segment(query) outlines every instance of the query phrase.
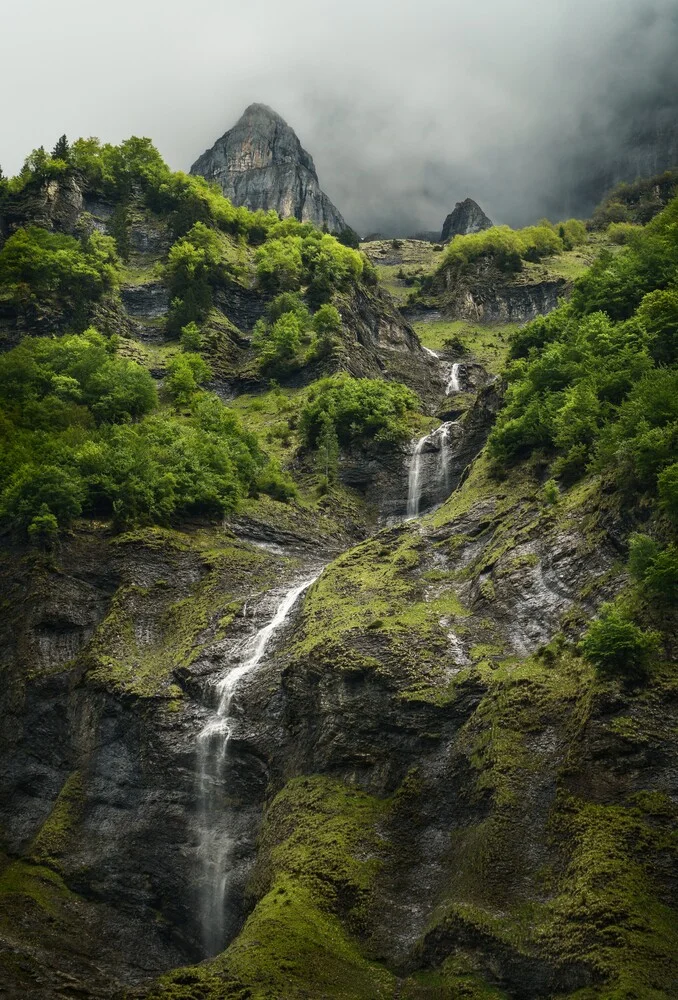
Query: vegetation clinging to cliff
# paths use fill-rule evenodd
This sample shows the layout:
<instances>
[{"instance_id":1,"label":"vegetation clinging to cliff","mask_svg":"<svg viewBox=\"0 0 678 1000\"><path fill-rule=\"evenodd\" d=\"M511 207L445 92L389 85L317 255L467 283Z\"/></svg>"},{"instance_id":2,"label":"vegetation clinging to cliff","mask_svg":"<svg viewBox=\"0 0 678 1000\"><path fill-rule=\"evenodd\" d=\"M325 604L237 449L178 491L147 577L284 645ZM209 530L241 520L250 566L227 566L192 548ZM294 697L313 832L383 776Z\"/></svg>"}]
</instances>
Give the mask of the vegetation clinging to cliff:
<instances>
[{"instance_id":1,"label":"vegetation clinging to cliff","mask_svg":"<svg viewBox=\"0 0 678 1000\"><path fill-rule=\"evenodd\" d=\"M91 329L84 334L52 339L26 338L21 345L0 358L0 433L3 445L0 466L0 518L8 525L27 529L32 536L49 536L82 513L112 515L119 525L168 521L173 515L196 510L218 515L233 509L240 498L257 489L258 484L281 499L295 492L291 482L270 464L254 436L242 429L236 416L215 397L180 382L174 397L187 411L179 415L159 411L158 397L151 375L137 363L115 355L115 344Z\"/></svg>"}]
</instances>

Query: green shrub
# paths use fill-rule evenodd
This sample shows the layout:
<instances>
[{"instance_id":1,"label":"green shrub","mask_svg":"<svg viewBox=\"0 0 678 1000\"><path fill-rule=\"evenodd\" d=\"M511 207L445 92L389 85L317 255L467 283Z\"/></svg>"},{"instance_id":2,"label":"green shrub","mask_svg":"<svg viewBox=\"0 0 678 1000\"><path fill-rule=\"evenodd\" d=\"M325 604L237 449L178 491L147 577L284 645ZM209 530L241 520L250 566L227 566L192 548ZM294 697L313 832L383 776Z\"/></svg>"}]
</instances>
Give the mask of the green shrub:
<instances>
[{"instance_id":1,"label":"green shrub","mask_svg":"<svg viewBox=\"0 0 678 1000\"><path fill-rule=\"evenodd\" d=\"M482 256L491 257L500 269L506 271L519 271L522 266L521 259L538 260L545 256L560 252L563 248L563 242L550 224L528 227L522 230L513 230L506 226L496 226L478 233L454 237L446 250L441 266L451 262L467 264Z\"/></svg>"},{"instance_id":2,"label":"green shrub","mask_svg":"<svg viewBox=\"0 0 678 1000\"><path fill-rule=\"evenodd\" d=\"M678 525L678 463L674 462L662 471L658 477L658 484L659 500L660 506L673 522L674 530Z\"/></svg>"},{"instance_id":3,"label":"green shrub","mask_svg":"<svg viewBox=\"0 0 678 1000\"><path fill-rule=\"evenodd\" d=\"M34 531L47 524L46 517L52 525L55 520L59 526L66 525L81 514L86 496L86 488L81 478L69 470L54 464L39 465L26 463L19 466L8 479L0 498L0 519L25 528L34 525Z\"/></svg>"},{"instance_id":4,"label":"green shrub","mask_svg":"<svg viewBox=\"0 0 678 1000\"><path fill-rule=\"evenodd\" d=\"M257 478L256 486L259 491L267 494L278 501L285 502L295 498L298 492L294 483L290 476L281 470L277 463L272 460L261 470Z\"/></svg>"},{"instance_id":5,"label":"green shrub","mask_svg":"<svg viewBox=\"0 0 678 1000\"><path fill-rule=\"evenodd\" d=\"M8 238L0 251L0 293L11 299L18 310L31 319L39 320L46 314L57 320L83 324L92 303L115 284L118 262L114 240L95 231L83 243L73 237L50 232L37 226L17 230Z\"/></svg>"},{"instance_id":6,"label":"green shrub","mask_svg":"<svg viewBox=\"0 0 678 1000\"><path fill-rule=\"evenodd\" d=\"M164 382L165 387L177 405L186 405L199 386L211 376L211 368L200 355L189 352L184 352L173 357L167 364L167 372Z\"/></svg>"},{"instance_id":7,"label":"green shrub","mask_svg":"<svg viewBox=\"0 0 678 1000\"><path fill-rule=\"evenodd\" d=\"M553 506L558 503L560 496L560 491L557 483L555 479L549 479L544 485L542 489L542 494L544 502L547 506Z\"/></svg>"},{"instance_id":8,"label":"green shrub","mask_svg":"<svg viewBox=\"0 0 678 1000\"><path fill-rule=\"evenodd\" d=\"M136 419L157 406L157 395L151 374L136 363L113 355L114 345L95 330L90 329L81 334L64 336L60 338L25 338L19 346L0 358L0 398L6 413L12 414L22 426L48 428L60 420L60 414L70 422L78 416L78 407L86 407L99 423Z\"/></svg>"},{"instance_id":9,"label":"green shrub","mask_svg":"<svg viewBox=\"0 0 678 1000\"><path fill-rule=\"evenodd\" d=\"M620 245L624 245L630 242L639 231L639 227L629 222L611 222L607 229L607 237L614 243Z\"/></svg>"},{"instance_id":10,"label":"green shrub","mask_svg":"<svg viewBox=\"0 0 678 1000\"><path fill-rule=\"evenodd\" d=\"M655 540L641 534L632 535L630 545L629 568L631 575L640 583L643 593L654 602L674 608L678 597L678 548L673 543L662 549Z\"/></svg>"},{"instance_id":11,"label":"green shrub","mask_svg":"<svg viewBox=\"0 0 678 1000\"><path fill-rule=\"evenodd\" d=\"M637 311L637 319L647 334L649 350L657 364L672 365L678 361L678 288L654 290L643 297Z\"/></svg>"},{"instance_id":12,"label":"green shrub","mask_svg":"<svg viewBox=\"0 0 678 1000\"><path fill-rule=\"evenodd\" d=\"M0 356L0 524L27 533L32 540L48 546L56 532L81 515L113 516L117 525L160 522L195 511L217 516L232 510L247 493L265 490L278 498L287 498L294 487L275 465L271 468L255 437L242 429L235 415L214 396L198 391L197 384L209 371L199 354L182 353L170 362L168 380L176 398L189 408L186 416L157 415L157 394L150 374L135 362L114 355L115 343L93 331L56 338L26 338L20 346Z\"/></svg>"},{"instance_id":13,"label":"green shrub","mask_svg":"<svg viewBox=\"0 0 678 1000\"><path fill-rule=\"evenodd\" d=\"M602 676L611 678L618 677L631 681L638 681L646 676L650 658L659 651L660 635L655 632L643 630L611 604L602 606L600 617L592 622L581 641L582 651Z\"/></svg>"},{"instance_id":14,"label":"green shrub","mask_svg":"<svg viewBox=\"0 0 678 1000\"><path fill-rule=\"evenodd\" d=\"M308 448L316 448L329 419L333 425L339 442L346 444L393 446L406 440L410 436L406 420L407 413L416 408L418 400L414 393L402 384L368 379L356 379L344 373L318 381L312 389L301 412L299 426L302 439Z\"/></svg>"},{"instance_id":15,"label":"green shrub","mask_svg":"<svg viewBox=\"0 0 678 1000\"><path fill-rule=\"evenodd\" d=\"M182 349L187 352L196 353L200 351L203 345L203 338L200 329L196 323L193 321L186 325L181 329L180 342Z\"/></svg>"},{"instance_id":16,"label":"green shrub","mask_svg":"<svg viewBox=\"0 0 678 1000\"><path fill-rule=\"evenodd\" d=\"M503 466L540 449L553 460L552 473L570 480L580 477L590 465L616 479L621 489L627 493L656 494L658 476L675 458L678 441L678 373L674 367L678 340L678 296L672 284L678 267L678 198L634 237L633 243L614 256L605 253L575 285L571 302L528 324L513 336L505 405L487 442L490 456Z\"/></svg>"}]
</instances>

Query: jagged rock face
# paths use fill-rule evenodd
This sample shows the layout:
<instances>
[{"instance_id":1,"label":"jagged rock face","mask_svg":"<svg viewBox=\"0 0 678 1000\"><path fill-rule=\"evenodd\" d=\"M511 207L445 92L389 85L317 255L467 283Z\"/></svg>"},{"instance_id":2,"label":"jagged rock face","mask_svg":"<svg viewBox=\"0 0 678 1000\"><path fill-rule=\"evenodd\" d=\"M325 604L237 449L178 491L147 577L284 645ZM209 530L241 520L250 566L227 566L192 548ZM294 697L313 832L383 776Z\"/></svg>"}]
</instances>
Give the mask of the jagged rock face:
<instances>
[{"instance_id":1,"label":"jagged rock face","mask_svg":"<svg viewBox=\"0 0 678 1000\"><path fill-rule=\"evenodd\" d=\"M454 210L446 218L443 226L441 239L444 243L457 235L466 235L479 232L492 227L493 223L476 202L469 198L456 204Z\"/></svg>"},{"instance_id":2,"label":"jagged rock face","mask_svg":"<svg viewBox=\"0 0 678 1000\"><path fill-rule=\"evenodd\" d=\"M483 256L468 266L462 266L453 261L445 264L433 278L433 300L444 318L450 320L465 320L480 324L529 322L538 316L547 314L557 307L560 299L567 297L572 286L562 277L534 281L520 271L517 275L502 273L490 257Z\"/></svg>"},{"instance_id":3,"label":"jagged rock face","mask_svg":"<svg viewBox=\"0 0 678 1000\"><path fill-rule=\"evenodd\" d=\"M320 187L312 157L301 145L293 129L273 110L262 104L253 104L247 109L234 127L227 132L193 164L190 172L218 183L224 194L236 205L252 209L274 210L284 217L292 216L312 223L331 232L338 232L347 227L344 219Z\"/></svg>"}]
</instances>

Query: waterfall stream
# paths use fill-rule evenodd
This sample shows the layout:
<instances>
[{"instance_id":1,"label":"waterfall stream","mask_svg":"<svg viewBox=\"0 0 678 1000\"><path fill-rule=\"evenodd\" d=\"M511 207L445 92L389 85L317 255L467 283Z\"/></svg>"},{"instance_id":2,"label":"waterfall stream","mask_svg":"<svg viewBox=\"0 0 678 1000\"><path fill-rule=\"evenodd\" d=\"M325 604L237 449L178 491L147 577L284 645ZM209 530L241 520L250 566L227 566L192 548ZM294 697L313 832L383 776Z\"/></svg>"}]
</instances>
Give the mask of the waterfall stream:
<instances>
[{"instance_id":1,"label":"waterfall stream","mask_svg":"<svg viewBox=\"0 0 678 1000\"><path fill-rule=\"evenodd\" d=\"M446 389L446 395L461 391L461 387L459 377L460 363L453 363L451 370L450 375Z\"/></svg>"},{"instance_id":2,"label":"waterfall stream","mask_svg":"<svg viewBox=\"0 0 678 1000\"><path fill-rule=\"evenodd\" d=\"M423 493L427 488L440 493L440 500L444 499L449 494L451 429L457 424L454 422L445 422L433 431L419 439L415 444L409 466L406 519L411 519L420 515Z\"/></svg>"},{"instance_id":3,"label":"waterfall stream","mask_svg":"<svg viewBox=\"0 0 678 1000\"><path fill-rule=\"evenodd\" d=\"M237 837L232 827L227 829L228 819L224 809L224 799L228 792L228 747L236 726L236 719L232 712L233 700L240 683L246 675L254 671L265 655L275 634L284 624L300 597L317 579L317 575L296 585L283 593L272 618L243 645L239 651L242 662L232 668L216 685L218 701L215 714L199 733L197 778L200 815L200 834L199 855L202 870L200 908L203 943L206 955L214 955L224 947L226 932L226 905Z\"/></svg>"}]
</instances>

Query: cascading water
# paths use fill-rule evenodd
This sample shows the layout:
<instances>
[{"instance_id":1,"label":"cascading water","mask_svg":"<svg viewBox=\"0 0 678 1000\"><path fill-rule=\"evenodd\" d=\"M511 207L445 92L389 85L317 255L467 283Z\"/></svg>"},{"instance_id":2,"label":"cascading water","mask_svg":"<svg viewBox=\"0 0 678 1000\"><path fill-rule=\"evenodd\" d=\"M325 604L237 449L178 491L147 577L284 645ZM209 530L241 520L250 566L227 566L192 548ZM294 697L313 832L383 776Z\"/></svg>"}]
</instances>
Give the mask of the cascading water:
<instances>
[{"instance_id":1,"label":"cascading water","mask_svg":"<svg viewBox=\"0 0 678 1000\"><path fill-rule=\"evenodd\" d=\"M406 515L408 519L416 517L419 513L422 489L421 490L422 468L423 463L422 458L424 449L429 440L430 435L426 435L418 440L413 451L409 469L408 484L408 493Z\"/></svg>"},{"instance_id":2,"label":"cascading water","mask_svg":"<svg viewBox=\"0 0 678 1000\"><path fill-rule=\"evenodd\" d=\"M229 743L234 733L236 721L231 711L236 690L245 676L255 670L264 656L275 633L282 627L299 598L317 580L317 575L296 585L284 593L271 620L244 644L240 652L242 662L230 670L216 685L218 700L215 716L204 726L198 737L198 766L197 770L200 813L200 835L199 856L202 869L200 882L201 888L200 910L203 943L206 954L214 955L224 947L226 932L226 908L235 842L234 830L225 829L224 798L228 792L227 781Z\"/></svg>"},{"instance_id":3,"label":"cascading water","mask_svg":"<svg viewBox=\"0 0 678 1000\"><path fill-rule=\"evenodd\" d=\"M452 428L457 424L453 422L446 422L417 441L414 447L409 467L406 518L410 519L418 516L420 512L422 497L426 488L440 494L440 501L449 494Z\"/></svg>"},{"instance_id":4,"label":"cascading water","mask_svg":"<svg viewBox=\"0 0 678 1000\"><path fill-rule=\"evenodd\" d=\"M459 378L460 364L455 362L452 366L449 380L446 389L446 395L449 395L461 391L460 379Z\"/></svg>"}]
</instances>

